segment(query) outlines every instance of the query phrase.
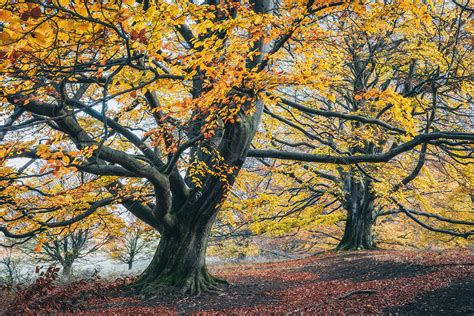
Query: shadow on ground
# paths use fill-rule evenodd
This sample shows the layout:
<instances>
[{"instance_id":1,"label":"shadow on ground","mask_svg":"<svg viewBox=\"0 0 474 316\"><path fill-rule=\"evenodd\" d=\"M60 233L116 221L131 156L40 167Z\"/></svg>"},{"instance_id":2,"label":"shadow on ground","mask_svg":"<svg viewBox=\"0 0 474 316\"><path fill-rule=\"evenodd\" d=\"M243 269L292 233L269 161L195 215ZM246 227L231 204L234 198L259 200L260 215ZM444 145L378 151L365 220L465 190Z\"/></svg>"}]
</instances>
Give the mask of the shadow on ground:
<instances>
[{"instance_id":1,"label":"shadow on ground","mask_svg":"<svg viewBox=\"0 0 474 316\"><path fill-rule=\"evenodd\" d=\"M211 271L218 276L227 279L232 283L220 295L212 294L204 294L198 297L157 296L151 299L133 299L127 302L125 296L89 305L87 309L83 310L86 314L91 312L155 314L240 315L274 314L279 315L347 314L456 315L474 315L474 253L469 251L448 253L382 251L364 251L339 253L332 252L297 260L269 263L246 263L212 266Z\"/></svg>"},{"instance_id":2,"label":"shadow on ground","mask_svg":"<svg viewBox=\"0 0 474 316\"><path fill-rule=\"evenodd\" d=\"M474 279L468 280L461 280L453 283L446 287L425 293L416 298L414 302L402 306L394 307L385 310L386 314L396 313L400 315L474 315Z\"/></svg>"},{"instance_id":3,"label":"shadow on ground","mask_svg":"<svg viewBox=\"0 0 474 316\"><path fill-rule=\"evenodd\" d=\"M378 280L385 280L397 278L411 278L433 272L437 270L437 266L430 266L409 262L399 262L384 260L378 260L370 254L364 253L349 253L334 257L326 258L331 260L331 264L324 268L324 274L320 277L319 281L346 280L350 280L354 282L360 282ZM321 268L315 267L309 267L305 270L312 272Z\"/></svg>"}]
</instances>

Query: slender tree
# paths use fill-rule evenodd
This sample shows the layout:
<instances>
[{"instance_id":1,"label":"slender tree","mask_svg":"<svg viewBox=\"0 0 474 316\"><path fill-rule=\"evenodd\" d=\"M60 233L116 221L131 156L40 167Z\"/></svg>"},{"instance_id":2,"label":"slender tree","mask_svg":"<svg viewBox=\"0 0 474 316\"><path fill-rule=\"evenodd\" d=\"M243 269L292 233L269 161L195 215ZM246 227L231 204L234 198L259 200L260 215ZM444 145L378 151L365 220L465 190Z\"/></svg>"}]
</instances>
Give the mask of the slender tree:
<instances>
[{"instance_id":1,"label":"slender tree","mask_svg":"<svg viewBox=\"0 0 474 316\"><path fill-rule=\"evenodd\" d=\"M122 230L120 235L115 237L108 246L109 256L113 259L117 260L128 265L128 270L132 270L134 263L138 260L146 258L148 254L150 254L151 247L154 246L153 241L157 239L157 237L153 229L142 222L135 219L126 224L126 225Z\"/></svg>"},{"instance_id":2,"label":"slender tree","mask_svg":"<svg viewBox=\"0 0 474 316\"><path fill-rule=\"evenodd\" d=\"M36 246L33 251L29 250L27 251L34 253L33 256L41 262L44 262L61 265L63 275L66 280L71 280L73 273L73 265L89 256L98 252L104 245L110 241L110 235L106 235L101 237L95 234L93 227L89 228L78 228L72 229L59 235L48 233L43 238L45 239L36 240Z\"/></svg>"},{"instance_id":3,"label":"slender tree","mask_svg":"<svg viewBox=\"0 0 474 316\"><path fill-rule=\"evenodd\" d=\"M12 286L20 282L24 279L21 276L21 268L22 268L21 264L22 260L21 257L14 253L13 248L8 248L2 252L0 259L0 285Z\"/></svg>"}]
</instances>

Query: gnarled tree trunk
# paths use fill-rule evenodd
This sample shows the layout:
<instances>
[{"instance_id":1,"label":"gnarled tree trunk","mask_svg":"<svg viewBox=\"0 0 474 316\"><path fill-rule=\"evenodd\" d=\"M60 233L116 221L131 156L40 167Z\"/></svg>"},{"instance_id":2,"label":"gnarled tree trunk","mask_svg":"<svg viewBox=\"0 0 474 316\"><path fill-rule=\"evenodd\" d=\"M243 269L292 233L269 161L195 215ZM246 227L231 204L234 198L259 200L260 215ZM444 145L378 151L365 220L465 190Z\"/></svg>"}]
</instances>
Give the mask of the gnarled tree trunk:
<instances>
[{"instance_id":1,"label":"gnarled tree trunk","mask_svg":"<svg viewBox=\"0 0 474 316\"><path fill-rule=\"evenodd\" d=\"M343 237L342 239L337 247L338 250L351 250L374 249L376 248L373 237L374 211L374 205L375 197L371 187L370 180L366 179L357 179L350 175L344 184L345 194L344 207L347 213L347 217Z\"/></svg>"},{"instance_id":2,"label":"gnarled tree trunk","mask_svg":"<svg viewBox=\"0 0 474 316\"><path fill-rule=\"evenodd\" d=\"M260 121L263 110L263 100L255 99L243 103L233 119L222 123L212 138L203 140L190 148L191 162L198 162L203 163L210 169L216 169L217 172L202 176L197 176L202 184L198 186L194 185L189 170L185 180L190 190L184 194L176 195L172 191L171 206L157 215L159 222L155 225L161 236L158 248L149 266L142 274L133 286L143 294L150 295L169 290L178 291L184 294L197 295L204 291L215 291L220 289L216 285L226 282L213 277L208 273L205 261L205 257L210 231L220 207L236 178L243 164ZM192 121L187 132L190 139L194 139L201 134L205 118L198 112L194 112ZM262 61L265 44L260 38L254 44L252 51L258 53L252 60L248 60L246 65L247 69L255 69ZM252 1L253 7L256 13L269 12L274 2L266 0ZM203 77L197 75L193 80L193 97L198 97L205 92Z\"/></svg>"},{"instance_id":3,"label":"gnarled tree trunk","mask_svg":"<svg viewBox=\"0 0 474 316\"><path fill-rule=\"evenodd\" d=\"M63 270L62 272L63 276L66 280L70 281L72 277L72 263L65 263L63 266Z\"/></svg>"},{"instance_id":4,"label":"gnarled tree trunk","mask_svg":"<svg viewBox=\"0 0 474 316\"><path fill-rule=\"evenodd\" d=\"M227 165L232 167L225 176L227 181L223 181L222 176L206 176L203 180L202 187L194 189L182 204L175 200L177 206L173 207L170 212L163 217L163 222L158 225L161 237L157 250L149 266L132 286L143 294L152 295L162 292L180 292L184 294L197 295L204 291L218 291L217 283L227 283L212 276L208 273L205 261L205 257L210 231L220 207L235 179L244 161L262 111L261 101L257 101L257 113L251 117L245 116L243 112L238 113L238 120L234 123L226 125L219 146L220 155L225 161Z\"/></svg>"},{"instance_id":5,"label":"gnarled tree trunk","mask_svg":"<svg viewBox=\"0 0 474 316\"><path fill-rule=\"evenodd\" d=\"M138 286L143 294L155 294L163 290L180 292L186 294L198 295L204 291L208 291L219 290L216 286L220 280L211 276L207 271L205 260L206 251L210 230L214 221L215 215L206 220L188 221L188 228L181 224L181 229L164 233L161 237L157 250L148 268L144 271L135 285Z\"/></svg>"}]
</instances>

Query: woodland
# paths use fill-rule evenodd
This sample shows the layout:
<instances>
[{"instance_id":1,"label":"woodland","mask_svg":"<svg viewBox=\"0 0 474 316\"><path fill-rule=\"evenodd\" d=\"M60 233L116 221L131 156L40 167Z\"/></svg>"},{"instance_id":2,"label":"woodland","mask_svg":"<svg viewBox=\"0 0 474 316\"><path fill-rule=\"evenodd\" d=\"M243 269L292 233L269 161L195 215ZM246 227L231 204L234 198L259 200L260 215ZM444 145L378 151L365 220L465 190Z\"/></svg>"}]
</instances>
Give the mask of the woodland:
<instances>
[{"instance_id":1,"label":"woodland","mask_svg":"<svg viewBox=\"0 0 474 316\"><path fill-rule=\"evenodd\" d=\"M0 314L38 313L251 314L428 314L465 315L474 312L474 5L470 0L93 0L0 0ZM83 269L88 260L112 265L109 275Z\"/></svg>"}]
</instances>

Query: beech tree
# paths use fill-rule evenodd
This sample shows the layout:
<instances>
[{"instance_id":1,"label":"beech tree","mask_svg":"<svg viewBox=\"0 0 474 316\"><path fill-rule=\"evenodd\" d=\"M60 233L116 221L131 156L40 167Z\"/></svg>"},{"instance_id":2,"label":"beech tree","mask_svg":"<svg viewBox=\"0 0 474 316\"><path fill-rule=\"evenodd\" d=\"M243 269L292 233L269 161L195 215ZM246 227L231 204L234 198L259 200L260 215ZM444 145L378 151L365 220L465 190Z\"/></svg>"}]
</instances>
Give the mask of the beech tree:
<instances>
[{"instance_id":1,"label":"beech tree","mask_svg":"<svg viewBox=\"0 0 474 316\"><path fill-rule=\"evenodd\" d=\"M22 258L17 254L13 252L12 248L8 248L0 253L0 286L12 286L21 282L23 279L21 275L21 271L22 265L21 267Z\"/></svg>"},{"instance_id":2,"label":"beech tree","mask_svg":"<svg viewBox=\"0 0 474 316\"><path fill-rule=\"evenodd\" d=\"M207 273L205 254L210 230L218 212L245 161L265 107L269 107L282 97L280 90L299 85L305 89L319 87L331 101L335 96L329 89L327 74L317 71L332 66L330 61L312 47L326 31L331 15L348 9L365 12L366 4L324 0L284 1L255 0L245 1L108 1L30 0L1 2L0 71L3 126L1 130L1 232L8 238L26 239L46 234L48 229L68 226L78 222L86 222L119 204L160 233L160 241L152 262L132 287L145 294L152 294L169 288L192 294L217 290L221 281ZM465 132L427 131L383 148L381 152L367 154L336 152L319 154L259 150L252 156L347 164L387 161L424 143L451 140L472 141L473 135ZM67 179L71 174L81 179L74 185L50 188L42 183L46 174ZM399 8L415 11L421 2L402 0ZM38 171L32 164L42 160L42 166Z\"/></svg>"},{"instance_id":3,"label":"beech tree","mask_svg":"<svg viewBox=\"0 0 474 316\"><path fill-rule=\"evenodd\" d=\"M127 223L121 231L107 246L108 253L111 258L127 264L128 270L132 270L134 264L137 260L144 259L150 252L150 248L154 245L153 241L159 238L153 228L140 221L135 219Z\"/></svg>"},{"instance_id":4,"label":"beech tree","mask_svg":"<svg viewBox=\"0 0 474 316\"><path fill-rule=\"evenodd\" d=\"M253 156L326 163L321 165L285 163L275 167L274 171L287 176L289 187L302 186L288 211L266 216L271 219L292 215L314 205L327 205L323 212L332 214L340 208L345 210L346 216L344 232L337 249L371 249L375 247L371 229L378 216L401 213L428 229L466 238L473 234L468 225L474 225L468 214L458 220L438 216L438 221L464 225L460 231L426 226L418 217L436 218L436 212L426 212L426 201L420 206L418 202L423 195L416 197L402 190L413 191L412 181L427 167L438 169L450 164L460 166L472 163L472 97L468 82L474 77L471 66L472 54L468 43L471 30L466 22L470 14L442 0L429 5L406 10L403 3L374 4L363 14L345 11L343 16L336 17L327 34L339 39L325 43L316 42L312 51L321 51L335 61L331 69L323 69L330 81L329 88L336 95L328 97L317 90L286 88L276 107L267 107L264 112L270 117L267 125L269 140L275 150L258 150L250 152ZM411 137L413 147L406 151L395 153L396 157L388 164L378 165L373 163L387 160L385 148L396 148L397 143ZM319 152L366 155L366 161L345 167L353 157L333 161L320 155L311 155ZM434 141L423 142L415 139L428 136L429 132L452 134L465 133L466 140ZM467 202L458 211L469 210L469 195L463 194ZM452 172L453 177L469 177L467 173Z\"/></svg>"},{"instance_id":5,"label":"beech tree","mask_svg":"<svg viewBox=\"0 0 474 316\"><path fill-rule=\"evenodd\" d=\"M28 249L29 254L36 258L41 262L56 264L61 265L63 275L67 280L71 280L73 273L73 266L78 260L84 259L100 250L104 245L110 241L110 235L104 235L100 237L94 231L94 227L89 228L80 228L70 229L60 235L54 235L50 233L46 233L43 240L37 240L34 249Z\"/></svg>"},{"instance_id":6,"label":"beech tree","mask_svg":"<svg viewBox=\"0 0 474 316\"><path fill-rule=\"evenodd\" d=\"M264 95L262 91L274 75L268 70L278 52L303 25L311 23L343 2L320 1L282 2L277 16L273 14L271 1L193 3L189 2L113 1L74 2L62 1L3 2L1 7L2 31L2 110L5 120L2 132L2 168L4 205L2 209L8 224L0 229L7 237L26 238L52 227L65 226L84 219L100 209L120 202L134 215L159 231L160 243L152 261L134 287L147 294L171 286L193 294L215 289L219 280L209 275L205 265L205 253L209 232L219 207L241 168L260 119ZM22 199L22 192L41 192L41 177L47 172L59 177L72 172L95 175L79 186L61 189L61 196L56 193ZM30 159L18 167L6 163L15 158L40 159L47 162L40 171L29 169Z\"/></svg>"}]
</instances>

